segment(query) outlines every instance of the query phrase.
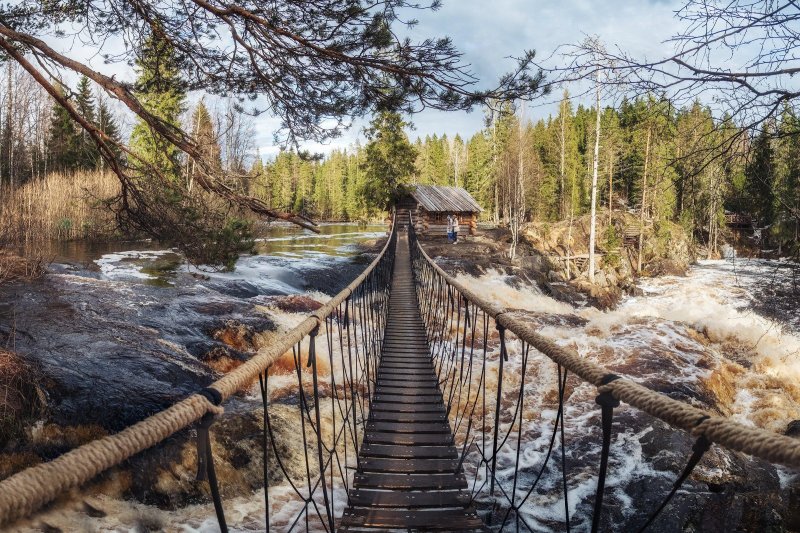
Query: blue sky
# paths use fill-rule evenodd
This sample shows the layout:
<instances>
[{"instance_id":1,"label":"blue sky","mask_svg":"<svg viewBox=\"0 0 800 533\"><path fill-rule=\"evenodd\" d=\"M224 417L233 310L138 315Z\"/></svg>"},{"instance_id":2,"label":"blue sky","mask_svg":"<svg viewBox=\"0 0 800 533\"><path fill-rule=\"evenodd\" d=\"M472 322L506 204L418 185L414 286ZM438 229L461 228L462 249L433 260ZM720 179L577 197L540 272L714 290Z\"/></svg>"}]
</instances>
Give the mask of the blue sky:
<instances>
[{"instance_id":1,"label":"blue sky","mask_svg":"<svg viewBox=\"0 0 800 533\"><path fill-rule=\"evenodd\" d=\"M679 30L679 23L674 17L674 12L683 2L670 0L562 0L557 2L538 0L445 0L441 10L414 12L420 23L409 31L411 38L450 36L479 80L478 87L491 86L515 64L511 56L519 55L524 49L536 49L537 57L556 67L561 61L555 51L562 45L575 44L590 34L597 34L609 46L618 46L637 56L662 56L669 46L662 43ZM445 133L451 137L458 133L468 138L482 127L483 112L477 109L472 112L445 113L427 110L411 118L416 128L410 134L412 138ZM51 40L52 44L74 56L82 56L99 70L115 74L122 79L131 79L134 73L124 64L104 65L95 51L76 41ZM279 147L274 145L273 134L279 123L273 118L263 115L253 121L257 145L262 156L268 157L277 153ZM342 137L324 145L306 143L305 148L319 153L352 145L360 136L365 121L357 121ZM560 88L551 95L529 105L528 116L533 119L548 116L556 106L549 102L560 97ZM106 50L115 48L115 43L106 43Z\"/></svg>"}]
</instances>

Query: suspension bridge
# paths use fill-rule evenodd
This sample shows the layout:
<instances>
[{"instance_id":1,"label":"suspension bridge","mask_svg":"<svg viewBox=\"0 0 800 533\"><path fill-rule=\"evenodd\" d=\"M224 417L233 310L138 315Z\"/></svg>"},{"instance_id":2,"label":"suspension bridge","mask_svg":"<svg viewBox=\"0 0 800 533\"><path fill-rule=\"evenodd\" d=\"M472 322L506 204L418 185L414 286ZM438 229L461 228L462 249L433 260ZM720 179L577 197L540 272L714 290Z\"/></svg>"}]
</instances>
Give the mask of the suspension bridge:
<instances>
[{"instance_id":1,"label":"suspension bridge","mask_svg":"<svg viewBox=\"0 0 800 533\"><path fill-rule=\"evenodd\" d=\"M224 491L216 477L211 435L229 397L258 388L263 416L263 484L264 529L270 531L536 531L542 528L525 510L537 505L537 496L561 491L555 501L564 508L561 521L550 518L547 529L613 530L604 507L614 432L614 413L620 402L658 419L695 440L692 450L660 504L627 529L643 531L656 522L710 446L719 446L800 470L800 441L736 423L691 406L616 375L538 333L530 324L449 277L425 252L406 213L399 213L383 250L358 278L278 341L194 395L118 433L83 445L49 462L35 466L0 481L0 528L33 521L54 499L181 431L197 430L197 482L207 485L221 531L227 531ZM587 512L576 513L569 500L570 472L565 429L568 377L597 389L597 444L589 456L596 460L595 483ZM526 436L540 436L545 444L536 466L521 467ZM296 426L294 442L281 442L274 421L291 413ZM272 365L282 358L292 359L293 371L282 375ZM547 407L552 415L532 422L526 412ZM542 479L548 475L558 480L542 487ZM299 458L303 468L290 468ZM295 381L287 390L286 379Z\"/></svg>"}]
</instances>

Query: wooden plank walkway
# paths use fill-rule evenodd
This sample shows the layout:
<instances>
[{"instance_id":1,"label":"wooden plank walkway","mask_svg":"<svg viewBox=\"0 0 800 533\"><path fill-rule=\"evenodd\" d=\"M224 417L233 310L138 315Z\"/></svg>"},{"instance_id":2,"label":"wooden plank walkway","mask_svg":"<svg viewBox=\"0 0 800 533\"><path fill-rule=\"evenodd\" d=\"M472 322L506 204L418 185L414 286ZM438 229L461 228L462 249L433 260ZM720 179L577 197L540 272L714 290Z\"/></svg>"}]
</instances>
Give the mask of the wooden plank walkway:
<instances>
[{"instance_id":1,"label":"wooden plank walkway","mask_svg":"<svg viewBox=\"0 0 800 533\"><path fill-rule=\"evenodd\" d=\"M398 240L388 317L377 381L363 443L359 455L359 467L349 494L349 506L344 512L339 525L341 531L383 530L414 531L436 530L445 531L486 531L471 504L466 479L459 469L459 454L453 443L453 437L429 350L414 287L407 236L400 233Z\"/></svg>"}]
</instances>

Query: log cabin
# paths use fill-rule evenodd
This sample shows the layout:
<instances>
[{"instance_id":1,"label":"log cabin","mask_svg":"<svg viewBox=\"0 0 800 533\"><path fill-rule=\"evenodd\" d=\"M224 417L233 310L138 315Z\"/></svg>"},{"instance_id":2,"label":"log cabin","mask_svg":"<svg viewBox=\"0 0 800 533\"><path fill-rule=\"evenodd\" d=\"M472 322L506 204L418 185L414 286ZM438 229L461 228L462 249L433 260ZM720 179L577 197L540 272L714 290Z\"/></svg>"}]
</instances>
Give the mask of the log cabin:
<instances>
[{"instance_id":1,"label":"log cabin","mask_svg":"<svg viewBox=\"0 0 800 533\"><path fill-rule=\"evenodd\" d=\"M462 187L431 185L415 185L413 191L398 202L398 210L408 210L414 221L415 229L419 234L436 235L445 235L447 230L447 215L454 215L458 217L460 225L460 232L463 236L468 231L470 235L475 235L477 230L477 222L481 209L473 197Z\"/></svg>"}]
</instances>

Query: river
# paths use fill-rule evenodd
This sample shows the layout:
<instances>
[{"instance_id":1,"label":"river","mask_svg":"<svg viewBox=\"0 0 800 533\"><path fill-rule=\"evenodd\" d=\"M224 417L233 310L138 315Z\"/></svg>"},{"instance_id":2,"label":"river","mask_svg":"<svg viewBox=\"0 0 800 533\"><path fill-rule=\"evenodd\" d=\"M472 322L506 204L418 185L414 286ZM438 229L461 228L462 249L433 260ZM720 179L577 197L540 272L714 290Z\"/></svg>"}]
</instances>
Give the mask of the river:
<instances>
[{"instance_id":1,"label":"river","mask_svg":"<svg viewBox=\"0 0 800 533\"><path fill-rule=\"evenodd\" d=\"M96 426L112 432L160 409L209 382L213 374L200 359L222 343L213 334L231 320L256 332L287 330L301 315L269 307L276 297L302 293L320 302L356 275L369 258L359 254L357 245L383 235L383 228L328 225L320 236L284 227L259 244L259 254L242 257L233 273L206 273L187 267L176 253L153 245L117 246L112 249L61 249L48 277L34 284L9 286L2 295L3 332L15 325L17 350L42 365L51 403L46 424ZM615 372L671 396L754 426L782 433L791 421L800 419L800 324L797 293L797 269L789 262L749 260L699 262L684 276L640 280L641 296L626 296L614 310L606 311L559 302L510 274L490 270L479 276L460 274L458 279L537 324L539 331ZM710 531L759 528L768 518L748 516L758 497L764 512L790 504L785 492L798 481L794 473L714 448L678 497L673 508L654 531L671 531L689 524ZM607 523L634 525L666 492L690 451L693 439L625 406L619 409L610 469ZM110 496L100 488L91 495L91 508L102 508L102 514L78 509L59 516L44 515L54 525L77 524L92 530L132 531L150 525L170 531L216 531L212 508L206 504L192 504L170 512L157 508L177 503L127 489ZM596 478L598 421L593 387L573 382L566 412L568 453L571 469L569 496L573 530L585 530ZM557 530L563 506L557 461L521 514L542 531ZM551 404L531 402L525 419L536 422L522 436L522 469L529 473L537 470L547 445L546 428L556 414ZM263 530L263 501L258 492L225 499L233 532ZM544 359L530 368L533 376L549 376ZM536 390L543 397L553 381Z\"/></svg>"},{"instance_id":2,"label":"river","mask_svg":"<svg viewBox=\"0 0 800 533\"><path fill-rule=\"evenodd\" d=\"M233 272L212 272L188 266L177 252L148 242L100 244L66 243L37 248L36 252L52 259L49 275L33 283L18 283L3 287L0 297L0 339L38 366L46 378L49 422L61 424L97 424L105 430L119 430L209 383L214 373L201 360L216 349L231 351L220 338L227 326L235 326L245 336L275 331L294 318L269 306L275 298L302 293L321 301L336 293L361 271L372 256L363 254L360 246L386 235L383 226L360 227L352 224L322 224L319 234L289 226L272 225L266 238L258 240L255 253L240 258Z\"/></svg>"}]
</instances>

